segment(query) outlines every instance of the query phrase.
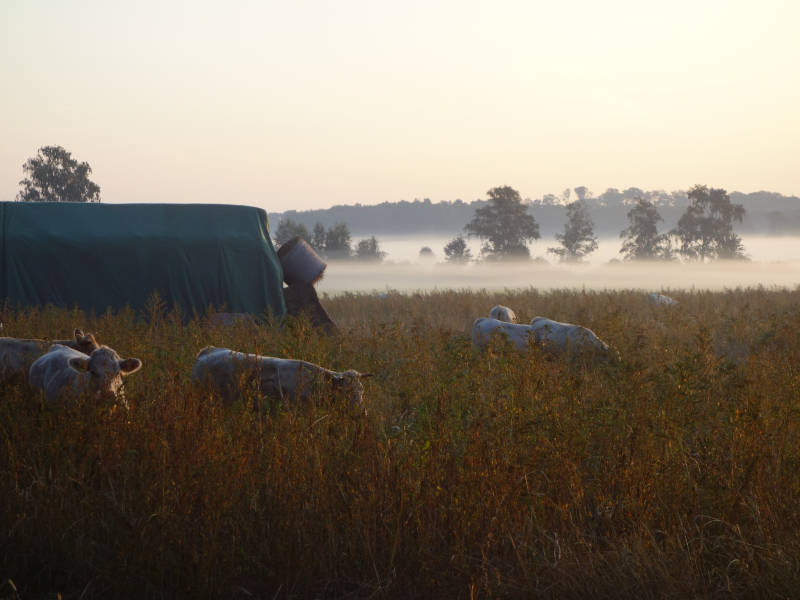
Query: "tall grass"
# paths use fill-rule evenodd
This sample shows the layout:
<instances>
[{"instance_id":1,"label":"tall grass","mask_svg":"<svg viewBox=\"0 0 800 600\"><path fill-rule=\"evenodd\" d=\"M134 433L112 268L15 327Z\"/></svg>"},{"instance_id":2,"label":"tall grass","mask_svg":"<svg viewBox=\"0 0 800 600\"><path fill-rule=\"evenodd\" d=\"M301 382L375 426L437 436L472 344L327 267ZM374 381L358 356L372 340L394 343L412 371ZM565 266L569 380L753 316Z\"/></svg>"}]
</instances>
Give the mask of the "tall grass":
<instances>
[{"instance_id":1,"label":"tall grass","mask_svg":"<svg viewBox=\"0 0 800 600\"><path fill-rule=\"evenodd\" d=\"M345 335L322 338L301 321L284 327L212 326L203 320L185 321L155 300L146 314L91 315L55 309L4 312L5 334L17 337L64 337L79 325L125 356L141 357L144 368L126 381L130 412L87 403L50 410L23 385L3 388L0 412L0 598L200 597L267 598L344 597L401 598L434 597L650 598L661 597L794 597L800 587L800 346L800 291L749 289L719 293L674 292L680 307L652 309L637 292L538 292L534 289L499 293L461 291L389 296L346 295L322 299ZM193 387L188 378L196 351L208 344L375 373L365 384L366 415L325 402L300 407L274 406L260 416L248 410L250 398L226 407L211 392ZM481 356L470 348L470 323L497 302L511 306L524 322L536 315L585 324L621 352L620 364L594 367L555 360L535 351L523 357L499 341Z\"/></svg>"}]
</instances>

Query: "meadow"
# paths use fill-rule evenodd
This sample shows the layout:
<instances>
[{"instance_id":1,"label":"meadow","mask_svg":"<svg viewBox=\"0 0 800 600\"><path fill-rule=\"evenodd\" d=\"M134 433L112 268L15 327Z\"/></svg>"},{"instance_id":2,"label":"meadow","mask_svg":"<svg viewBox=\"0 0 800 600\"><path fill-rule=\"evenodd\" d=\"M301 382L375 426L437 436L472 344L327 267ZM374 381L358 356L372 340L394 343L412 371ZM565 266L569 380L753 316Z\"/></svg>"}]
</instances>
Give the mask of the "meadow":
<instances>
[{"instance_id":1,"label":"meadow","mask_svg":"<svg viewBox=\"0 0 800 600\"><path fill-rule=\"evenodd\" d=\"M4 388L0 405L0 598L357 598L665 598L796 597L800 588L800 300L799 290L752 288L712 292L667 290L681 305L652 309L639 291L529 290L340 294L322 300L343 335L322 337L301 320L278 326L212 326L207 319L186 320L155 299L145 314L89 315L61 309L3 310L4 336L65 338L77 325L126 356L139 357L145 366L125 382L130 411L87 403L50 410L22 384ZM298 407L273 405L260 416L248 409L248 397L230 407L188 381L196 352L208 344L375 374L365 382L365 413L325 401ZM594 365L555 359L535 349L523 357L498 340L484 355L473 352L469 335L472 321L498 303L512 307L524 323L537 315L586 325L620 352L619 364Z\"/></svg>"}]
</instances>

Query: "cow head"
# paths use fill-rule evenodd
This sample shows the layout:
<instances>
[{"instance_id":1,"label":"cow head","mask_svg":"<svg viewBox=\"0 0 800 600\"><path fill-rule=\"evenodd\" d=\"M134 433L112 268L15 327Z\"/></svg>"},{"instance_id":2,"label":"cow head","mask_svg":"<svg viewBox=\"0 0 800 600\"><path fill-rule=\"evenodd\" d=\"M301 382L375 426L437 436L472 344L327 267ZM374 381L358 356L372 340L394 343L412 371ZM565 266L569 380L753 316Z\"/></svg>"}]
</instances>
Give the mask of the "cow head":
<instances>
[{"instance_id":1,"label":"cow head","mask_svg":"<svg viewBox=\"0 0 800 600\"><path fill-rule=\"evenodd\" d=\"M360 407L363 403L363 387L361 380L373 376L369 373L360 373L354 370L349 370L342 372L333 374L331 381L334 390L340 395L348 399L354 407Z\"/></svg>"},{"instance_id":2,"label":"cow head","mask_svg":"<svg viewBox=\"0 0 800 600\"><path fill-rule=\"evenodd\" d=\"M142 365L141 359L135 358L121 359L114 350L105 346L94 349L88 357L73 357L68 360L69 367L78 372L83 373L88 377L87 383L89 391L97 400L116 401L125 404L124 394L120 393L123 382L123 377L138 371Z\"/></svg>"}]
</instances>

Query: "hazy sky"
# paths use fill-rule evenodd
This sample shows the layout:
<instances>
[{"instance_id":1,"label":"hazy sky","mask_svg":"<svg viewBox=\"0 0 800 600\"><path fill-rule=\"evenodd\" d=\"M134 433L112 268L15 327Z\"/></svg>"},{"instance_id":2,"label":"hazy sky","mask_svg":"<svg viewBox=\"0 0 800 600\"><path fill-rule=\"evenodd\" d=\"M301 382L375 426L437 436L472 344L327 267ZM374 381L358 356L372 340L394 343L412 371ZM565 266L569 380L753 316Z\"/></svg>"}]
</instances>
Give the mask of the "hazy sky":
<instances>
[{"instance_id":1,"label":"hazy sky","mask_svg":"<svg viewBox=\"0 0 800 600\"><path fill-rule=\"evenodd\" d=\"M528 198L584 184L597 194L609 187L675 190L699 183L745 192L763 189L800 196L800 3L795 0L721 1L435 1L218 1L154 2L0 0L0 201L16 196L24 162L42 145L61 145L91 165L104 202L228 202L258 205L275 211L430 197L433 201L482 198L491 186L512 185Z\"/></svg>"}]
</instances>

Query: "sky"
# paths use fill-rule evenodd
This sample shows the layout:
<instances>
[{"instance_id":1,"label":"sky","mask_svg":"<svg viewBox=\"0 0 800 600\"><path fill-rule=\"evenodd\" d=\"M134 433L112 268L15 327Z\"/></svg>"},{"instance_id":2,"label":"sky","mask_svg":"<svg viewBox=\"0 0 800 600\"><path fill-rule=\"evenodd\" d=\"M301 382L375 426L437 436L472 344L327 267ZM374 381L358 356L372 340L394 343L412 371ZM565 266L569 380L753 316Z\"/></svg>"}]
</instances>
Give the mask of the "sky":
<instances>
[{"instance_id":1,"label":"sky","mask_svg":"<svg viewBox=\"0 0 800 600\"><path fill-rule=\"evenodd\" d=\"M800 196L800 3L795 0L643 2L639 0L507 1L441 0L386 2L371 0L216 1L2 0L0 10L0 200L13 200L24 175L21 165L43 145L61 145L92 168L104 202L217 202L255 205L274 211L323 208L338 204L368 204L428 197L434 201L484 198L491 187L510 184L528 199L584 184L597 195L609 187L678 190L700 183L741 192L764 190Z\"/></svg>"}]
</instances>

